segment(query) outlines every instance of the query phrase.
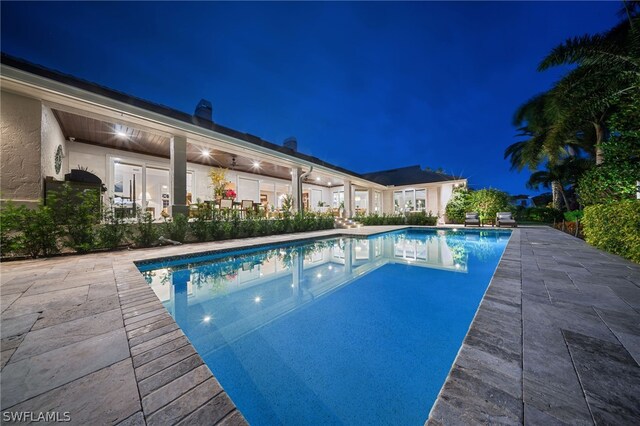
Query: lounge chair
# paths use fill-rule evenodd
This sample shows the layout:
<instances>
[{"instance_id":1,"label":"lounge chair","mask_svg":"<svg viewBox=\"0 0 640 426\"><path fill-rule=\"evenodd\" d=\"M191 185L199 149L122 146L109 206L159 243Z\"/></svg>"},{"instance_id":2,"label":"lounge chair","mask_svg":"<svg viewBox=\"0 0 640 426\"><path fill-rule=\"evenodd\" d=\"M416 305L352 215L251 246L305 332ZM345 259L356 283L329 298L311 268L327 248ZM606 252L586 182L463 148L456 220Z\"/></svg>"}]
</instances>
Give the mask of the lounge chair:
<instances>
[{"instance_id":1,"label":"lounge chair","mask_svg":"<svg viewBox=\"0 0 640 426\"><path fill-rule=\"evenodd\" d=\"M498 227L507 226L517 227L517 223L513 218L511 212L498 212L496 216L496 224Z\"/></svg>"},{"instance_id":2,"label":"lounge chair","mask_svg":"<svg viewBox=\"0 0 640 426\"><path fill-rule=\"evenodd\" d=\"M480 221L478 213L472 212L468 213L466 213L465 218L464 224L465 228L468 225L480 226Z\"/></svg>"}]
</instances>

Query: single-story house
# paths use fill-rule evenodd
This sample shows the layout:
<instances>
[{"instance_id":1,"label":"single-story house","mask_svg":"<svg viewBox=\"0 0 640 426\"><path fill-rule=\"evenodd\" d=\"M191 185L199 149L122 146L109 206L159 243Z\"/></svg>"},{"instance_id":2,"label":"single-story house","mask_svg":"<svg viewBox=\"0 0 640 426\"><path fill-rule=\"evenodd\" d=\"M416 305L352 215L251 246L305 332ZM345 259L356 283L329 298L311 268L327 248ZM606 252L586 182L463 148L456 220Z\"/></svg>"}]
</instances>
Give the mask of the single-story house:
<instances>
[{"instance_id":1,"label":"single-story house","mask_svg":"<svg viewBox=\"0 0 640 426\"><path fill-rule=\"evenodd\" d=\"M1 130L0 201L10 200L32 206L45 195L45 191L74 170L82 170L97 176L106 189L105 198L121 205L136 206L153 214L157 220L164 213L186 212L190 204L214 199L209 173L213 166L227 169L228 188L234 190L237 200L251 200L274 210L280 209L285 195L292 194L294 208L316 211L342 208L344 216L350 217L359 213L395 213L424 211L439 215L441 224L445 219L444 211L454 187L467 184L466 179L426 170L418 166L362 174L329 163L297 151L297 140L289 138L281 145L215 123L210 102L201 100L193 115L151 102L2 53L0 74Z\"/></svg>"}]
</instances>

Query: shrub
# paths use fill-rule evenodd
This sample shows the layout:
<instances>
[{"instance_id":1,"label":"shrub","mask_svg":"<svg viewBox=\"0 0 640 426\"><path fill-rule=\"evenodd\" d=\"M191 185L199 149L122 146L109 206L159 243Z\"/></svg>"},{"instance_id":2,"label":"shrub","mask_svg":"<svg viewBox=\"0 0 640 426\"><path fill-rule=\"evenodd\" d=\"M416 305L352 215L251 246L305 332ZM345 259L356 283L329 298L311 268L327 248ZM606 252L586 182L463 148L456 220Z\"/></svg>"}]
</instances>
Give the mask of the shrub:
<instances>
[{"instance_id":1,"label":"shrub","mask_svg":"<svg viewBox=\"0 0 640 426\"><path fill-rule=\"evenodd\" d=\"M178 213L171 218L165 220L163 232L166 236L164 237L181 243L182 243L186 240L189 227L188 218L184 215Z\"/></svg>"},{"instance_id":2,"label":"shrub","mask_svg":"<svg viewBox=\"0 0 640 426\"><path fill-rule=\"evenodd\" d=\"M356 216L355 220L366 226L391 225L413 225L434 226L437 222L437 216L432 215L432 213L418 212L411 213L407 213L406 216L402 215L373 214Z\"/></svg>"},{"instance_id":3,"label":"shrub","mask_svg":"<svg viewBox=\"0 0 640 426\"><path fill-rule=\"evenodd\" d=\"M139 211L137 217L137 221L135 225L135 231L133 239L137 247L149 247L155 244L158 238L158 230L153 221L153 216L148 212L143 213Z\"/></svg>"},{"instance_id":4,"label":"shrub","mask_svg":"<svg viewBox=\"0 0 640 426\"><path fill-rule=\"evenodd\" d=\"M413 213L409 213L406 217L405 223L408 225L434 226L437 222L437 216L433 216L431 212L427 213L423 212L417 212Z\"/></svg>"},{"instance_id":5,"label":"shrub","mask_svg":"<svg viewBox=\"0 0 640 426\"><path fill-rule=\"evenodd\" d=\"M593 205L585 207L582 221L585 239L589 244L606 251L623 256L635 262L640 264L640 200L625 200L606 204Z\"/></svg>"},{"instance_id":6,"label":"shrub","mask_svg":"<svg viewBox=\"0 0 640 426\"><path fill-rule=\"evenodd\" d=\"M583 218L583 210L572 210L574 211L564 212L563 217L564 215L564 220L571 222L575 222Z\"/></svg>"},{"instance_id":7,"label":"shrub","mask_svg":"<svg viewBox=\"0 0 640 426\"><path fill-rule=\"evenodd\" d=\"M55 212L54 219L63 227L66 239L64 245L80 253L87 252L96 247L97 243L97 239L96 226L100 218L100 212L99 208L100 200L100 192L95 190L82 191L73 188L66 182L59 191L48 194L48 201Z\"/></svg>"},{"instance_id":8,"label":"shrub","mask_svg":"<svg viewBox=\"0 0 640 426\"><path fill-rule=\"evenodd\" d=\"M624 106L610 117L608 124L611 130L611 137L602 146L604 157L604 163L595 167L584 174L578 181L577 192L581 204L585 206L615 202L636 197L636 182L640 174L640 129L637 118L640 113L640 102L634 102Z\"/></svg>"},{"instance_id":9,"label":"shrub","mask_svg":"<svg viewBox=\"0 0 640 426\"><path fill-rule=\"evenodd\" d=\"M98 243L101 248L114 249L120 246L124 240L125 232L126 234L127 227L122 218L116 216L112 205L106 208L105 207L103 214L103 223L98 229Z\"/></svg>"},{"instance_id":10,"label":"shrub","mask_svg":"<svg viewBox=\"0 0 640 426\"><path fill-rule=\"evenodd\" d=\"M19 254L24 248L22 239L23 235L21 231L21 227L24 220L24 206L18 207L10 201L7 201L0 211L0 247L2 252L2 256L9 256Z\"/></svg>"},{"instance_id":11,"label":"shrub","mask_svg":"<svg viewBox=\"0 0 640 426\"><path fill-rule=\"evenodd\" d=\"M451 197L445 209L445 215L449 223L463 223L465 218L465 213L472 211L471 202L471 191L465 186L460 187L455 187Z\"/></svg>"},{"instance_id":12,"label":"shrub","mask_svg":"<svg viewBox=\"0 0 640 426\"><path fill-rule=\"evenodd\" d=\"M527 208L521 207L517 207L515 213L516 220L522 222L528 222L551 223L563 220L563 215L561 211L550 207L533 207Z\"/></svg>"},{"instance_id":13,"label":"shrub","mask_svg":"<svg viewBox=\"0 0 640 426\"><path fill-rule=\"evenodd\" d=\"M495 189L490 188L488 189L482 189L471 193L471 200L470 202L472 210L478 212L480 219L484 221L489 220L495 220L496 214L502 211L511 211L512 207L509 202L509 196L505 192Z\"/></svg>"}]
</instances>

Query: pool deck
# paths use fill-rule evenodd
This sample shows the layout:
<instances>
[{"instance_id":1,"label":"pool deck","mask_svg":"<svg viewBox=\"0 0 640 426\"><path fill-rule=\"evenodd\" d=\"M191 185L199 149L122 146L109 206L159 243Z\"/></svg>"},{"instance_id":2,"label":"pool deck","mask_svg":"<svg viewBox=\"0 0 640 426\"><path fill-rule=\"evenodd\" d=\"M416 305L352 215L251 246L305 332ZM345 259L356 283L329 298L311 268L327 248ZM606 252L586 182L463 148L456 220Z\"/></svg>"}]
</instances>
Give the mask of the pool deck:
<instances>
[{"instance_id":1,"label":"pool deck","mask_svg":"<svg viewBox=\"0 0 640 426\"><path fill-rule=\"evenodd\" d=\"M132 261L343 234L368 235L404 227L367 227L354 230L335 230L199 244L11 262L0 264L1 326L1 408L8 412L68 412L73 424L246 424L244 419L138 271ZM428 424L640 424L640 266L595 249L577 239L547 227L523 227L515 230L452 368L429 417Z\"/></svg>"}]
</instances>

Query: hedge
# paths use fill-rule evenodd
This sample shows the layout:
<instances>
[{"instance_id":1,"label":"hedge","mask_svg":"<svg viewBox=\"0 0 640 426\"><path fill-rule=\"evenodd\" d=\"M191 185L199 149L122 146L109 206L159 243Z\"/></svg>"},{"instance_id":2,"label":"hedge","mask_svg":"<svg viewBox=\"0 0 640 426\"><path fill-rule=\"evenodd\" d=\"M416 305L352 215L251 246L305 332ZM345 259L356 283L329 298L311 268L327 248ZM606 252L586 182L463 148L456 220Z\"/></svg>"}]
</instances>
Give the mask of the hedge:
<instances>
[{"instance_id":1,"label":"hedge","mask_svg":"<svg viewBox=\"0 0 640 426\"><path fill-rule=\"evenodd\" d=\"M585 207L582 222L585 238L588 243L600 249L622 256L640 264L640 200L625 200L613 203L593 205Z\"/></svg>"},{"instance_id":2,"label":"hedge","mask_svg":"<svg viewBox=\"0 0 640 426\"><path fill-rule=\"evenodd\" d=\"M354 219L362 224L366 226L387 225L409 225L432 226L436 225L438 217L433 215L429 212L428 214L424 212L412 212L405 215L389 215L385 214L379 215L378 214L362 215L356 216Z\"/></svg>"}]
</instances>

